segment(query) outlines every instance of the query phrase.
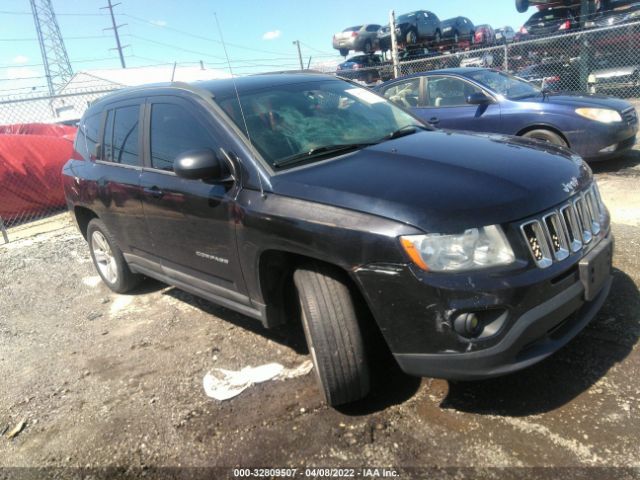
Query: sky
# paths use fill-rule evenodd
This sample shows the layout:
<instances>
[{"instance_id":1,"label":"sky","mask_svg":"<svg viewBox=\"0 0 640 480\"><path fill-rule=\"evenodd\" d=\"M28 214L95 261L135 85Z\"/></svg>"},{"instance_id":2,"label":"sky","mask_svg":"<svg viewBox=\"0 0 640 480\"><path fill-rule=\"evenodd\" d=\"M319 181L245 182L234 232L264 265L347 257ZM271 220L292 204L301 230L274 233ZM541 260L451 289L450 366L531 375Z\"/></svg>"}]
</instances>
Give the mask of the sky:
<instances>
[{"instance_id":1,"label":"sky","mask_svg":"<svg viewBox=\"0 0 640 480\"><path fill-rule=\"evenodd\" d=\"M325 0L318 1L297 0L112 0L122 2L114 10L118 24L124 24L120 31L127 67L173 63L204 62L206 67L228 69L216 22L217 16L235 75L264 71L300 68L294 40L299 40L305 65L311 60L311 65L335 62L338 58L331 44L333 34L349 26L365 23L388 23L389 10L393 8L397 15L422 8L430 10L443 19L459 15L467 16L476 24L488 23L496 27L507 25L519 28L533 12L521 14L516 11L514 0ZM46 82L29 0L1 0L0 5L0 97L46 90ZM71 63L74 71L120 67L113 31L104 29L112 25L107 10L101 10L108 0L52 0Z\"/></svg>"}]
</instances>

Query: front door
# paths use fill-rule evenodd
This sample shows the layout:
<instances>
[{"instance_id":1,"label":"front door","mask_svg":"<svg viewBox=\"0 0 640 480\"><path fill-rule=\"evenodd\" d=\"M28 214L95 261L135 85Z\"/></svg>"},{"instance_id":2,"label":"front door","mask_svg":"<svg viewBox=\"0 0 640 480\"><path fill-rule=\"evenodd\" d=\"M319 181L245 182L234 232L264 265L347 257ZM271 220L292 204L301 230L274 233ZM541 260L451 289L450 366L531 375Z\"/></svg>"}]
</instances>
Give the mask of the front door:
<instances>
[{"instance_id":1,"label":"front door","mask_svg":"<svg viewBox=\"0 0 640 480\"><path fill-rule=\"evenodd\" d=\"M220 139L225 138L212 115L193 100L169 96L149 97L146 106L146 122L148 134L145 164L141 178L141 185L143 193L143 207L155 254L159 259L165 274L178 282L185 282L218 295L227 296L232 292L246 292L239 264L235 238L234 198L239 187L236 182L215 183L204 180L191 180L178 177L173 170L173 163L177 156L189 150L208 148L222 156Z\"/></svg>"},{"instance_id":2,"label":"front door","mask_svg":"<svg viewBox=\"0 0 640 480\"><path fill-rule=\"evenodd\" d=\"M414 110L416 114L429 123L438 128L464 130L484 132L500 132L501 115L500 105L496 103L481 105L471 105L467 103L467 98L470 94L483 91L479 87L467 81L457 77L441 75L443 76L426 76L425 96L422 105Z\"/></svg>"}]
</instances>

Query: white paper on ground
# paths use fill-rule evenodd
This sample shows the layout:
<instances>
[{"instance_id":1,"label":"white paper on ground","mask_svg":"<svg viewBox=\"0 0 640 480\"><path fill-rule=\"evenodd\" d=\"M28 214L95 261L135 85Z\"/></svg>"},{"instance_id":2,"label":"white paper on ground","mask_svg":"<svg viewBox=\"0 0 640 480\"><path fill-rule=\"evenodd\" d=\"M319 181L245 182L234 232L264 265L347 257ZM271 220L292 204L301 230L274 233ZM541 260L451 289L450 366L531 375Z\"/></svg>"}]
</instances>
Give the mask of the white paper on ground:
<instances>
[{"instance_id":1,"label":"white paper on ground","mask_svg":"<svg viewBox=\"0 0 640 480\"><path fill-rule=\"evenodd\" d=\"M218 368L213 371L206 374L203 379L203 385L206 395L220 401L229 399L235 397L254 384L263 382L274 379L284 380L306 375L312 370L313 366L312 361L308 360L296 367L289 369L277 363L271 363L255 367L246 367L238 371L229 370Z\"/></svg>"}]
</instances>

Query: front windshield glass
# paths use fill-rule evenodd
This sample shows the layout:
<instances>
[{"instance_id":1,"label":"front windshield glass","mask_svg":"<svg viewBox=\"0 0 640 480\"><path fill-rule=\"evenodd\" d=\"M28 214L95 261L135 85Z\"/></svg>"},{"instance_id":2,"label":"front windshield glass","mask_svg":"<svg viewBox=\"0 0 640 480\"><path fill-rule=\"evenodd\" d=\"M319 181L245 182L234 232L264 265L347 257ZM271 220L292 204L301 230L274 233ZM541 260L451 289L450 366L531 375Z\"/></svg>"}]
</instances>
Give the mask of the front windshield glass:
<instances>
[{"instance_id":1,"label":"front windshield glass","mask_svg":"<svg viewBox=\"0 0 640 480\"><path fill-rule=\"evenodd\" d=\"M241 102L251 143L271 166L281 166L285 160L301 156L306 163L327 157L317 157L313 154L319 150L335 149L342 146L379 143L399 131L410 132L412 125L416 128L426 128L419 121L390 102L368 90L340 80L322 80L302 83L279 85L241 94ZM220 105L242 131L246 131L236 96L217 100Z\"/></svg>"},{"instance_id":2,"label":"front windshield glass","mask_svg":"<svg viewBox=\"0 0 640 480\"><path fill-rule=\"evenodd\" d=\"M482 70L465 74L470 78L511 100L515 100L539 95L542 91L533 85L512 75L506 73L493 70Z\"/></svg>"}]
</instances>

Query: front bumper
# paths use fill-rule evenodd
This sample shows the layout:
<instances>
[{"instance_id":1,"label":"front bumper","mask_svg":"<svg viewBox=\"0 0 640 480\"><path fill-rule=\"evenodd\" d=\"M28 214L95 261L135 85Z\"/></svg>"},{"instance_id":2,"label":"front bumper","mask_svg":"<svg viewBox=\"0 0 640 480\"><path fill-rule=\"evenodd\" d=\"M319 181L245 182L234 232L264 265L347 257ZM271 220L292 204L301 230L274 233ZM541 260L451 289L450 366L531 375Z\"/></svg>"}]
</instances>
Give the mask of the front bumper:
<instances>
[{"instance_id":1,"label":"front bumper","mask_svg":"<svg viewBox=\"0 0 640 480\"><path fill-rule=\"evenodd\" d=\"M396 354L395 358L403 371L410 375L461 380L475 380L504 375L525 368L542 360L562 347L578 334L595 316L607 297L613 278L609 278L595 299L590 302L582 302L583 290L581 284L577 283L557 296L530 310L520 317L514 326L500 343L486 350L459 354Z\"/></svg>"},{"instance_id":2,"label":"front bumper","mask_svg":"<svg viewBox=\"0 0 640 480\"><path fill-rule=\"evenodd\" d=\"M378 324L392 352L403 371L411 375L463 380L478 379L502 375L519 370L542 360L563 346L579 333L594 317L606 299L613 280L608 275L597 293L591 292L589 302L585 298L585 290L579 272L579 264L587 255L600 249L607 249L610 255L613 250L613 238L610 233L603 233L587 252L583 252L545 269L515 267L513 272L455 275L422 275L410 266L378 266L359 269L356 275ZM455 332L451 321L460 313L469 311L499 319L499 327L487 337L465 338Z\"/></svg>"},{"instance_id":3,"label":"front bumper","mask_svg":"<svg viewBox=\"0 0 640 480\"><path fill-rule=\"evenodd\" d=\"M586 162L605 160L617 156L630 149L635 145L638 128L638 121L632 123L616 124L599 124L591 121L589 127L582 130L566 133L570 144L570 148L580 155ZM614 145L616 146L611 150L604 150Z\"/></svg>"}]
</instances>

